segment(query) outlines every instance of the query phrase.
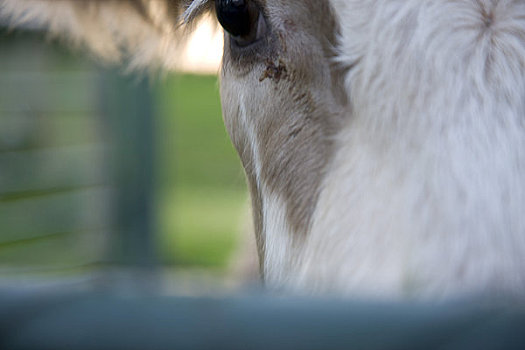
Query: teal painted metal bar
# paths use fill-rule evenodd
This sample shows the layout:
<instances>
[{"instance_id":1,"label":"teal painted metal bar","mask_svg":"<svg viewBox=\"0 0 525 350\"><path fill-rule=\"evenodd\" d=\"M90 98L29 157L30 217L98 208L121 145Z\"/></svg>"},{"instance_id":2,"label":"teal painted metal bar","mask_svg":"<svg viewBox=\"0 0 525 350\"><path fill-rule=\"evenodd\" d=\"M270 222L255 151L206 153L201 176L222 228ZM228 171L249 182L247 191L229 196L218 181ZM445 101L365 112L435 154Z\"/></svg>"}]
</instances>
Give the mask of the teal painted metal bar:
<instances>
[{"instance_id":1,"label":"teal painted metal bar","mask_svg":"<svg viewBox=\"0 0 525 350\"><path fill-rule=\"evenodd\" d=\"M465 302L432 305L422 304L382 304L309 300L277 299L263 296L226 299L206 299L154 297L126 298L108 295L9 296L0 294L0 348L13 350L34 349L72 350L95 349L129 350L138 349L355 349L525 349L525 310L523 306Z\"/></svg>"}]
</instances>

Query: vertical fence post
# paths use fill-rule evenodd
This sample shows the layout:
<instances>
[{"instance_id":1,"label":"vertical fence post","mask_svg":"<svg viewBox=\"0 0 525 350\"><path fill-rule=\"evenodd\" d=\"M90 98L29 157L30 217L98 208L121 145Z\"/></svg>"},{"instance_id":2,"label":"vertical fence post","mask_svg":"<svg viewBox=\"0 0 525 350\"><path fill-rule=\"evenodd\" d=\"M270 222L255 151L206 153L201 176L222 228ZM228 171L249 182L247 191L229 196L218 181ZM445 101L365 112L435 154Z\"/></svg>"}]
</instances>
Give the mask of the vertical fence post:
<instances>
[{"instance_id":1,"label":"vertical fence post","mask_svg":"<svg viewBox=\"0 0 525 350\"><path fill-rule=\"evenodd\" d=\"M154 238L154 215L153 211L154 203L154 123L155 123L152 91L149 81L146 77L126 76L114 70L103 70L101 76L101 83L100 87L102 114L110 128L108 135L112 138L113 150L110 160L110 166L114 174L114 188L115 228L108 259L110 263L126 269L144 272L151 276L157 260ZM145 277L141 272L140 277Z\"/></svg>"}]
</instances>

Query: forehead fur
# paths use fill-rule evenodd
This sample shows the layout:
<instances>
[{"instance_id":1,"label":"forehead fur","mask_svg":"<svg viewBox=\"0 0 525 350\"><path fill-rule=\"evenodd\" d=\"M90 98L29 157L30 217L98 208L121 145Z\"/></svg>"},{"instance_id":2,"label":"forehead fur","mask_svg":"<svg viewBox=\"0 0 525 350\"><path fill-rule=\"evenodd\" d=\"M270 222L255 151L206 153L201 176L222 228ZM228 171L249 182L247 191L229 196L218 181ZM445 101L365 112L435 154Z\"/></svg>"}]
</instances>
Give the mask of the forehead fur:
<instances>
[{"instance_id":1,"label":"forehead fur","mask_svg":"<svg viewBox=\"0 0 525 350\"><path fill-rule=\"evenodd\" d=\"M190 24L210 8L210 0L114 0L64 0L58 1L36 0L0 0L0 21L13 28L28 27L35 29L45 29L51 36L66 39L70 44L86 47L98 57L111 62L127 61L131 67L159 66L164 67L169 66L169 61L176 57L180 45L188 31L188 26L182 24Z\"/></svg>"}]
</instances>

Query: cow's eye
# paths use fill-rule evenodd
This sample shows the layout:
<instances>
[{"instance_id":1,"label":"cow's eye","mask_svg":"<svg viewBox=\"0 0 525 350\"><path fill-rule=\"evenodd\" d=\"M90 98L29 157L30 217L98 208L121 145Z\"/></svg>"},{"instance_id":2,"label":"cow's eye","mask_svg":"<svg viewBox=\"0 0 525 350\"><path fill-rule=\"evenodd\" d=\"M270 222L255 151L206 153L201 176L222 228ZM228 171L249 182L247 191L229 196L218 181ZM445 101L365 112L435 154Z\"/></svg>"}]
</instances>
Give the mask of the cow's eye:
<instances>
[{"instance_id":1,"label":"cow's eye","mask_svg":"<svg viewBox=\"0 0 525 350\"><path fill-rule=\"evenodd\" d=\"M265 20L261 13L259 6L252 0L215 0L215 5L217 17L219 22L226 31L231 35L232 39L238 46L243 47L247 46L259 40L265 34L266 28Z\"/></svg>"}]
</instances>

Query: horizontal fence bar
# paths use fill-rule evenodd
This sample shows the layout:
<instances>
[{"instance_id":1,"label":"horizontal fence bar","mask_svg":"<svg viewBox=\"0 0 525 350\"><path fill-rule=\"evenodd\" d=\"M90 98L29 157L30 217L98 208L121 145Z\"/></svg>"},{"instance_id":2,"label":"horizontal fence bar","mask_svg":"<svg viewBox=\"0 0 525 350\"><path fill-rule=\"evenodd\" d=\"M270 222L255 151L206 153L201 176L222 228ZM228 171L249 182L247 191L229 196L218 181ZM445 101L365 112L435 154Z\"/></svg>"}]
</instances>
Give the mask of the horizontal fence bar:
<instances>
[{"instance_id":1,"label":"horizontal fence bar","mask_svg":"<svg viewBox=\"0 0 525 350\"><path fill-rule=\"evenodd\" d=\"M525 305L490 306L486 303L458 302L443 304L383 304L310 300L295 300L266 297L245 297L225 299L208 299L157 297L121 297L109 295L9 295L0 293L0 349L26 349L77 349L127 349L335 349L525 349Z\"/></svg>"}]
</instances>

